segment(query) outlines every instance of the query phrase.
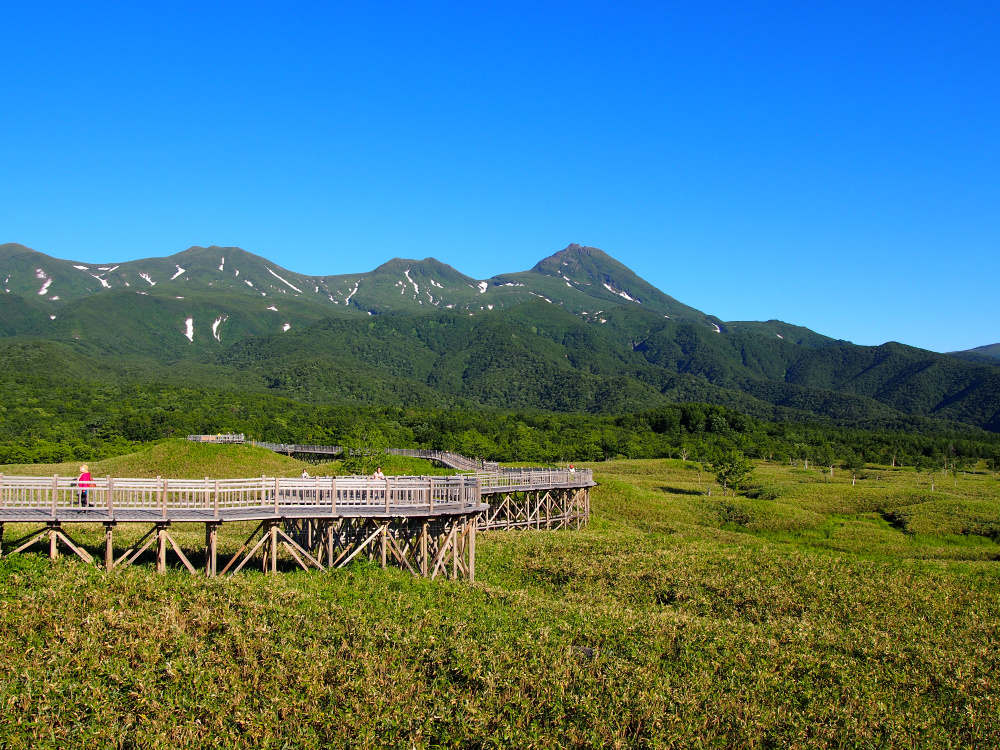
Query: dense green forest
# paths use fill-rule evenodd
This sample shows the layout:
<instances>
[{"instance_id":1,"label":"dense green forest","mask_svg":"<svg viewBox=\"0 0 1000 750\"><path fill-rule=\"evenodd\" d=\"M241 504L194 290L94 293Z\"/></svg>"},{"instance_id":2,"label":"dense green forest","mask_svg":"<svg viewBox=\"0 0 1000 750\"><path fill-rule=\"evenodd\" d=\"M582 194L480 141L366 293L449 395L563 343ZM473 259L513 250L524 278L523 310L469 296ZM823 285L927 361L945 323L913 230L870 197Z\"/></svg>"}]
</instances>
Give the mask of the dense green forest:
<instances>
[{"instance_id":1,"label":"dense green forest","mask_svg":"<svg viewBox=\"0 0 1000 750\"><path fill-rule=\"evenodd\" d=\"M781 461L796 459L828 464L856 454L871 462L935 466L996 462L1000 448L1000 436L976 430L927 429L926 421L915 420L908 430L867 430L820 423L768 422L725 407L700 403L669 404L625 414L596 415L534 411L444 409L424 407L311 404L263 393L163 385L63 381L40 374L15 381L7 378L0 392L0 463L50 462L101 458L130 451L135 445L183 435L237 431L257 439L289 443L340 443L361 425L379 430L389 445L453 450L494 460L543 462L666 457L712 460L718 452L737 446L750 456Z\"/></svg>"}]
</instances>

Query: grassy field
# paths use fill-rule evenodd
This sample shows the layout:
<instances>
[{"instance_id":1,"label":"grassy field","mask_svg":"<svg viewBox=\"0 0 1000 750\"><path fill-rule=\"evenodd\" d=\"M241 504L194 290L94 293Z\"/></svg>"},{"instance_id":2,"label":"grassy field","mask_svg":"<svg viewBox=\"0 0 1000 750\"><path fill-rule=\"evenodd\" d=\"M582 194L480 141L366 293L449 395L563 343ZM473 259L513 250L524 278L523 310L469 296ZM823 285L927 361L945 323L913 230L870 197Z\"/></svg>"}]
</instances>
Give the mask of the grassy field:
<instances>
[{"instance_id":1,"label":"grassy field","mask_svg":"<svg viewBox=\"0 0 1000 750\"><path fill-rule=\"evenodd\" d=\"M142 477L165 477L197 479L209 476L216 478L242 478L262 476L299 477L304 467L313 477L345 474L340 461L311 464L261 448L244 445L216 445L176 439L152 445L138 452L89 463L89 467L93 476ZM382 467L386 475L452 475L454 471L437 467L428 460L403 456L386 455ZM53 464L0 465L0 472L12 475L48 476L55 474L63 476L77 476L80 462Z\"/></svg>"},{"instance_id":2,"label":"grassy field","mask_svg":"<svg viewBox=\"0 0 1000 750\"><path fill-rule=\"evenodd\" d=\"M597 463L592 524L584 532L494 532L480 536L477 584L424 580L363 564L336 573L244 574L228 580L205 580L180 571L157 577L147 566L107 574L76 562L25 555L0 560L0 641L5 655L0 680L0 747L694 747L995 747L1000 745L1000 574L1000 482L988 475L935 477L885 468L869 468L855 487L848 477L764 464L747 496L728 497L690 462L658 460ZM222 473L163 449L163 455L114 459L136 471L191 461L191 476ZM244 458L236 455L229 470L240 476ZM202 530L184 538L197 547ZM302 464L280 464L294 476Z\"/></svg>"}]
</instances>

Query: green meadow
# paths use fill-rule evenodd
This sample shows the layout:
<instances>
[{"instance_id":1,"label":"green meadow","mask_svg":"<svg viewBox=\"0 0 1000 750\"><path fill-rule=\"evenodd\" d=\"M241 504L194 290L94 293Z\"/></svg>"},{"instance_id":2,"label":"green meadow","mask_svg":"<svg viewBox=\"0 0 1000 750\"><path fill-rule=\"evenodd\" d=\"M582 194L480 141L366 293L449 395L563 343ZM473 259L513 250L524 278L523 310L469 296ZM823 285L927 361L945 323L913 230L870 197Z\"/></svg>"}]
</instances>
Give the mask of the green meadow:
<instances>
[{"instance_id":1,"label":"green meadow","mask_svg":"<svg viewBox=\"0 0 1000 750\"><path fill-rule=\"evenodd\" d=\"M292 571L271 577L252 570L220 581L191 576L180 567L158 577L147 562L108 574L66 557L52 564L41 551L0 559L0 702L0 747L82 747L707 748L711 747L986 748L1000 746L1000 482L990 473L929 474L869 465L853 486L850 475L758 461L754 480L736 495L724 494L708 470L688 460L658 459L596 462L591 525L584 531L489 532L480 536L476 583L422 579L365 564L330 573ZM199 476L298 475L303 463L245 448L167 443L91 466L95 474ZM5 473L71 473L77 467L2 467ZM175 535L191 551L204 541L201 526ZM222 529L221 553L241 544L241 529ZM72 531L98 553L102 529ZM399 472L430 473L424 462L389 467ZM338 471L333 463L308 467L313 474Z\"/></svg>"}]
</instances>

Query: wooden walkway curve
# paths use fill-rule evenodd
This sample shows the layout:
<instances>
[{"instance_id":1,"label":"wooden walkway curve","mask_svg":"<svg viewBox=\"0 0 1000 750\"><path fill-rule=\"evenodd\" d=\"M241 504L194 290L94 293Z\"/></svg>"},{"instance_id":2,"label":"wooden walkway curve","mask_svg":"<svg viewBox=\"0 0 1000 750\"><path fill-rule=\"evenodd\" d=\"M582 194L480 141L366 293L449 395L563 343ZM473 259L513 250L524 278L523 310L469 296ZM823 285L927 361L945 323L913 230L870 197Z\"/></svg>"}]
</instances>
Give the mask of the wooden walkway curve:
<instances>
[{"instance_id":1,"label":"wooden walkway curve","mask_svg":"<svg viewBox=\"0 0 1000 750\"><path fill-rule=\"evenodd\" d=\"M589 519L589 488L595 485L590 470L528 469L475 472L450 477L396 476L378 480L368 477L194 479L94 477L85 498L73 477L0 476L0 550L5 555L47 543L53 559L62 545L88 563L98 562L67 530L72 524L104 524L105 533L104 568L108 570L133 563L155 544L156 568L164 572L169 551L192 573L198 572L169 530L174 523L200 523L205 525L204 571L210 576L238 572L259 555L263 570L278 571L280 557L305 569L342 567L359 556L433 578L439 575L475 579L475 534L485 530L531 528L581 528ZM250 522L255 528L238 552L219 570L217 539L221 527L238 522ZM136 544L116 554L113 530L120 524L148 524L151 530ZM13 523L42 525L9 545L3 542L4 525ZM457 454L420 457L452 461Z\"/></svg>"}]
</instances>

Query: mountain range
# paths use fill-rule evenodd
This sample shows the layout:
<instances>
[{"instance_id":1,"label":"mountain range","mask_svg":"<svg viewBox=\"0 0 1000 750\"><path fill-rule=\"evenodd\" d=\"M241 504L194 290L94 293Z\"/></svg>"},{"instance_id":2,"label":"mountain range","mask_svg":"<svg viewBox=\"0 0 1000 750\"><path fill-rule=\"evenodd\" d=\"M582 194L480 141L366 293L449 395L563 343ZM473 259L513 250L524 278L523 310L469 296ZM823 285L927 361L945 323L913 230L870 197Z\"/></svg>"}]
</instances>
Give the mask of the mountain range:
<instances>
[{"instance_id":1,"label":"mountain range","mask_svg":"<svg viewBox=\"0 0 1000 750\"><path fill-rule=\"evenodd\" d=\"M673 401L704 401L733 407L766 419L824 420L859 426L918 428L962 424L1000 432L1000 345L944 355L891 342L877 347L859 346L781 321L724 321L695 309L660 291L600 249L572 244L527 270L476 280L434 259L392 259L367 272L327 276L299 274L239 248L194 247L169 257L105 264L57 259L16 244L0 245L0 363L7 374L39 367L63 377L105 381L166 381L200 387L249 389L318 402L378 403L611 413L631 411Z\"/></svg>"}]
</instances>

